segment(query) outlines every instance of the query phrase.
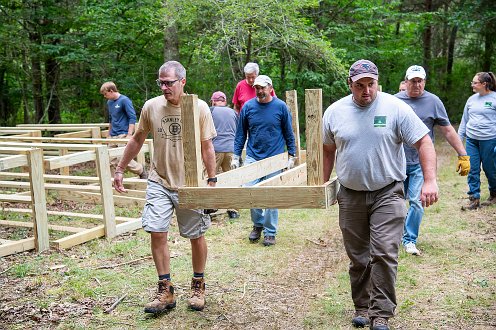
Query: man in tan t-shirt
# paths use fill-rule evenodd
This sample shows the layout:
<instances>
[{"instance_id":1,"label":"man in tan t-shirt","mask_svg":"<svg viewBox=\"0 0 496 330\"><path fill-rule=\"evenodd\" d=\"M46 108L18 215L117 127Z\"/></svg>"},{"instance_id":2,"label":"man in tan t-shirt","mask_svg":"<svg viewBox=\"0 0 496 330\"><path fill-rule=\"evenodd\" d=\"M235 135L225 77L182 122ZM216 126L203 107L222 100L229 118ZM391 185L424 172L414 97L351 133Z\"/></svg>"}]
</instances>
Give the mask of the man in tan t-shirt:
<instances>
[{"instance_id":1,"label":"man in tan t-shirt","mask_svg":"<svg viewBox=\"0 0 496 330\"><path fill-rule=\"evenodd\" d=\"M204 235L210 224L210 217L201 210L178 209L178 188L185 184L185 176L183 143L189 142L182 140L182 129L194 129L182 127L181 116L181 100L186 82L186 70L178 61L168 61L159 68L159 77L156 82L162 91L163 95L150 99L144 104L139 123L135 133L127 145L114 177L114 187L119 192L125 192L122 173L128 163L136 156L149 133L153 136L154 154L149 173L145 204L142 216L142 227L151 234L151 249L156 269L159 277L157 294L151 302L145 305L145 313L160 313L176 306L175 292L170 275L170 254L168 246L168 232L174 209L176 214L180 235L190 240L192 251L193 276L191 284L191 295L188 301L189 307L195 310L203 310L205 303L205 290L204 273L207 255L207 246ZM208 177L208 186L215 186L215 154L212 140L216 135L213 120L207 103L198 99L198 107L200 111L200 127L201 153Z\"/></svg>"}]
</instances>

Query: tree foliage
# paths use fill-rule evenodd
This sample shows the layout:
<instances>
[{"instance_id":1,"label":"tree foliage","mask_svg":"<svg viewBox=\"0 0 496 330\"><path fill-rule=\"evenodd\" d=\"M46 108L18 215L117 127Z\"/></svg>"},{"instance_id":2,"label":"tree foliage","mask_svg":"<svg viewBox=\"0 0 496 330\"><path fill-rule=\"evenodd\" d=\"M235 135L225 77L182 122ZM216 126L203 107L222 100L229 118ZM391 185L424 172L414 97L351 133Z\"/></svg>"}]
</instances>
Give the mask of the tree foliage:
<instances>
[{"instance_id":1,"label":"tree foliage","mask_svg":"<svg viewBox=\"0 0 496 330\"><path fill-rule=\"evenodd\" d=\"M277 95L283 98L285 90L296 89L302 106L304 88L323 88L325 106L348 93L345 81L348 66L357 59L368 58L379 66L382 90L394 93L408 66L421 63L428 71L427 89L441 97L454 121L459 118L466 99L471 93L468 83L475 72L493 70L496 27L496 2L488 0L353 0L264 0L139 0L135 1L85 0L7 0L0 3L0 120L3 126L25 122L104 122L104 100L98 92L101 84L109 80L115 81L120 91L131 97L138 111L146 100L161 93L154 84L159 66L166 60L173 59L181 61L187 69L187 90L207 100L214 90L222 90L231 97L235 86L242 77L244 64L250 61L258 62L262 72L273 79Z\"/></svg>"}]
</instances>

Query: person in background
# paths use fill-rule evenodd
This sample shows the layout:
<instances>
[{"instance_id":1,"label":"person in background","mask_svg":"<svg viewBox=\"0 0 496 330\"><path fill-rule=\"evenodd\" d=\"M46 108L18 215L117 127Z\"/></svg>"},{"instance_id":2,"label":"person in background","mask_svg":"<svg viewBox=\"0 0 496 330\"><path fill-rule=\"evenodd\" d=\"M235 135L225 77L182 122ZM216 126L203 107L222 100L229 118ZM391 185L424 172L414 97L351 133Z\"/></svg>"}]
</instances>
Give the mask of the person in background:
<instances>
[{"instance_id":1,"label":"person in background","mask_svg":"<svg viewBox=\"0 0 496 330\"><path fill-rule=\"evenodd\" d=\"M398 263L398 254L406 211L404 200L403 181L406 177L405 171L406 162L402 143L412 145L419 151L424 178L421 199L424 206L430 206L438 200L438 189L436 179L436 157L433 144L428 134L429 130L406 103L387 93L378 92L379 73L376 65L368 60L358 60L350 68L347 82L352 94L337 101L327 108L323 117L323 155L324 181L329 179L335 164L340 187L337 197L339 208L339 224L343 237L344 246L350 261L349 271L351 290L355 311L352 321L353 327L363 327L370 324L370 330L389 330L388 320L393 316L397 305L395 287Z\"/></svg>"},{"instance_id":2,"label":"person in background","mask_svg":"<svg viewBox=\"0 0 496 330\"><path fill-rule=\"evenodd\" d=\"M410 105L416 114L429 129L429 135L434 142L434 126L437 125L440 131L446 140L457 153L458 157L457 170L461 176L466 176L470 168L470 159L456 131L450 123L446 110L441 100L435 95L425 90L426 80L426 73L423 67L418 65L413 65L408 68L405 75L406 91L397 93L396 97ZM423 175L420 163L419 155L416 149L404 144L404 148L406 159L406 173L407 177L404 183L405 195L409 202L409 207L405 221L402 243L407 253L414 255L420 255L421 253L417 246L417 241L421 223L424 212L420 199L423 180Z\"/></svg>"},{"instance_id":3,"label":"person in background","mask_svg":"<svg viewBox=\"0 0 496 330\"><path fill-rule=\"evenodd\" d=\"M404 80L400 82L399 87L399 92L406 91L406 83Z\"/></svg>"},{"instance_id":4,"label":"person in background","mask_svg":"<svg viewBox=\"0 0 496 330\"><path fill-rule=\"evenodd\" d=\"M195 310L202 310L205 305L205 285L204 274L207 257L207 245L204 235L211 223L210 217L201 210L180 209L178 199L178 188L185 185L184 155L183 144L190 141L183 141L182 132L192 127L182 127L181 114L181 96L185 95L186 70L178 61L168 61L159 68L157 83L163 94L149 100L144 104L137 130L127 145L123 156L119 164L123 169L139 151L149 133L152 135L154 151L146 191L146 201L142 215L142 228L151 235L151 250L158 277L158 290L153 300L145 306L144 312L154 314L163 312L176 306L176 296L170 273L170 254L168 244L168 232L172 221L173 211L175 211L179 232L181 236L190 240L193 272L188 306ZM211 187L216 186L215 167L215 156L212 140L216 134L211 114L207 103L198 99L201 148L201 156L208 175L207 184ZM123 183L122 171L116 171L114 177L114 188L120 193L126 193Z\"/></svg>"},{"instance_id":5,"label":"person in background","mask_svg":"<svg viewBox=\"0 0 496 330\"><path fill-rule=\"evenodd\" d=\"M244 70L245 79L241 80L237 85L235 89L232 102L233 102L233 106L237 113L239 114L244 105L247 101L256 97L256 93L255 89L253 85L255 79L259 74L259 67L257 63L250 62L245 65ZM275 92L272 88L271 96L275 97Z\"/></svg>"},{"instance_id":6,"label":"person in background","mask_svg":"<svg viewBox=\"0 0 496 330\"><path fill-rule=\"evenodd\" d=\"M466 139L466 146L467 152L470 157L470 163L471 167L468 176L468 191L469 201L468 205L463 206L461 210L474 210L481 206L487 206L496 204L496 91L496 82L494 73L490 72L479 72L473 78L471 84L472 89L475 94L469 97L464 108L462 119L458 131L460 139ZM488 181L489 197L485 202L480 203L481 194L480 181L481 164Z\"/></svg>"},{"instance_id":7,"label":"person in background","mask_svg":"<svg viewBox=\"0 0 496 330\"><path fill-rule=\"evenodd\" d=\"M118 139L131 138L134 132L137 116L131 100L127 96L120 94L114 82L109 81L101 85L100 92L107 101L109 120L109 131L108 138ZM132 159L127 166L130 171L143 179L147 179L147 173L143 165ZM121 157L112 157L110 160L112 174L114 173ZM125 144L108 144L109 148L121 147L125 146ZM123 171L126 169L122 168L119 170Z\"/></svg>"},{"instance_id":8,"label":"person in background","mask_svg":"<svg viewBox=\"0 0 496 330\"><path fill-rule=\"evenodd\" d=\"M232 170L241 166L241 154L246 140L248 137L245 164L249 164L283 153L286 146L289 157L287 167L289 169L295 166L295 157L296 148L290 111L285 103L279 99L271 95L273 90L272 80L267 75L260 75L255 79L254 84L257 96L245 104L241 112L237 127L234 148L234 153L231 165ZM268 246L276 244L276 239L278 223L278 209L251 209L251 218L254 226L252 231L249 235L249 241L255 243L260 239L262 231L264 232L263 245ZM281 173L280 170L248 183L248 187Z\"/></svg>"},{"instance_id":9,"label":"person in background","mask_svg":"<svg viewBox=\"0 0 496 330\"><path fill-rule=\"evenodd\" d=\"M227 99L225 94L221 91L215 91L211 97L211 102L212 106L210 108L214 123L217 135L213 140L213 144L215 152L217 173L229 171L232 159L234 147L234 141L237 123L239 116L233 109L227 106ZM239 211L232 209L226 210L230 219L239 218Z\"/></svg>"}]
</instances>

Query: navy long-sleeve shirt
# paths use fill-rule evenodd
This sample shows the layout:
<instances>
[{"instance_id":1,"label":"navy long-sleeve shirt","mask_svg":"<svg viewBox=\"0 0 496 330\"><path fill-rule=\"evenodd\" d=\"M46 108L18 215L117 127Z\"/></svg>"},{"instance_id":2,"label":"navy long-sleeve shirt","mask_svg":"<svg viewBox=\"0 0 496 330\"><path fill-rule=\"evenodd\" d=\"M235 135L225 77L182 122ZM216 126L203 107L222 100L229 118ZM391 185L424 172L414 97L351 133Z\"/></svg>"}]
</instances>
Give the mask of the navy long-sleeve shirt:
<instances>
[{"instance_id":1,"label":"navy long-sleeve shirt","mask_svg":"<svg viewBox=\"0 0 496 330\"><path fill-rule=\"evenodd\" d=\"M296 149L291 117L290 112L286 104L278 98L273 98L271 102L267 103L259 103L256 97L245 103L240 114L234 144L234 155L241 155L247 136L248 140L246 154L250 157L258 161L284 152L286 146L289 155L295 155Z\"/></svg>"}]
</instances>

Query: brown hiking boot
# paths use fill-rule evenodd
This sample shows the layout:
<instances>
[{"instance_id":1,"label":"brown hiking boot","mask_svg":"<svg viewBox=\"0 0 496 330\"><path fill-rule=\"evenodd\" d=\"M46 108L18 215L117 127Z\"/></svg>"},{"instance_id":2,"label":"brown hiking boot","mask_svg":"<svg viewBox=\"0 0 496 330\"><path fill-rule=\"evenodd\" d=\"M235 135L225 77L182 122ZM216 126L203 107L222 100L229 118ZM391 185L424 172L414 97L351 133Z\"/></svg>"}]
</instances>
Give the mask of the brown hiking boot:
<instances>
[{"instance_id":1,"label":"brown hiking boot","mask_svg":"<svg viewBox=\"0 0 496 330\"><path fill-rule=\"evenodd\" d=\"M371 330L388 330L390 329L388 325L388 320L387 318L377 317L373 319L372 322Z\"/></svg>"},{"instance_id":2,"label":"brown hiking boot","mask_svg":"<svg viewBox=\"0 0 496 330\"><path fill-rule=\"evenodd\" d=\"M468 205L462 207L461 209L465 211L468 210L475 210L479 208L480 208L480 199L476 199L476 198L471 197L470 196Z\"/></svg>"},{"instance_id":3,"label":"brown hiking boot","mask_svg":"<svg viewBox=\"0 0 496 330\"><path fill-rule=\"evenodd\" d=\"M166 279L158 281L158 289L156 295L153 300L145 305L144 312L147 313L160 313L173 308L176 306L176 301L175 297L173 283L169 280Z\"/></svg>"},{"instance_id":4,"label":"brown hiking boot","mask_svg":"<svg viewBox=\"0 0 496 330\"><path fill-rule=\"evenodd\" d=\"M263 245L266 246L271 246L276 244L276 241L275 236L264 236Z\"/></svg>"},{"instance_id":5,"label":"brown hiking boot","mask_svg":"<svg viewBox=\"0 0 496 330\"><path fill-rule=\"evenodd\" d=\"M260 239L263 228L264 227L259 227L253 226L253 229L250 234L249 237L250 242L255 243L253 242L257 242Z\"/></svg>"},{"instance_id":6,"label":"brown hiking boot","mask_svg":"<svg viewBox=\"0 0 496 330\"><path fill-rule=\"evenodd\" d=\"M368 315L368 311L366 310L357 310L354 315L352 319L352 325L357 328L364 328L364 327L369 325L370 321Z\"/></svg>"},{"instance_id":7,"label":"brown hiking boot","mask_svg":"<svg viewBox=\"0 0 496 330\"><path fill-rule=\"evenodd\" d=\"M203 310L205 306L205 283L204 278L199 278L193 277L191 283L191 296L188 301L188 304L191 309L199 311Z\"/></svg>"},{"instance_id":8,"label":"brown hiking boot","mask_svg":"<svg viewBox=\"0 0 496 330\"><path fill-rule=\"evenodd\" d=\"M496 192L490 192L490 195L488 199L480 204L482 206L489 206L495 204L496 204Z\"/></svg>"}]
</instances>

